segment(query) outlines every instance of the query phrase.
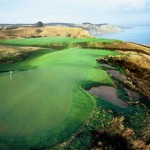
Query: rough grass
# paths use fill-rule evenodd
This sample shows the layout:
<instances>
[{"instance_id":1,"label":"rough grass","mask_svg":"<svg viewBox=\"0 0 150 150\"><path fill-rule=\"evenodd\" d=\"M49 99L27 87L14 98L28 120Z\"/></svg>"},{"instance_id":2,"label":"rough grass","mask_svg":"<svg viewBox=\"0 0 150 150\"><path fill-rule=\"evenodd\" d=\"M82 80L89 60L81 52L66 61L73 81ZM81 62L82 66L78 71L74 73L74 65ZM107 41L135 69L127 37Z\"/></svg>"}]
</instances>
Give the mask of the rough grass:
<instances>
[{"instance_id":1,"label":"rough grass","mask_svg":"<svg viewBox=\"0 0 150 150\"><path fill-rule=\"evenodd\" d=\"M39 51L39 48L35 47L24 47L12 46L8 46L0 45L0 63L11 63L15 62L20 61L23 59L27 58L29 55L35 51ZM45 50L43 47L42 51L44 52ZM41 49L40 50L41 52Z\"/></svg>"},{"instance_id":2,"label":"rough grass","mask_svg":"<svg viewBox=\"0 0 150 150\"><path fill-rule=\"evenodd\" d=\"M108 44L116 42L122 42L119 40L109 40L105 39L91 38L75 38L59 37L45 37L41 38L34 38L24 39L20 39L4 40L0 40L0 44L12 45L23 46L37 46L48 47L52 45L52 44L57 46L62 45L66 46L70 46L71 44L80 43L96 42L101 43Z\"/></svg>"},{"instance_id":3,"label":"rough grass","mask_svg":"<svg viewBox=\"0 0 150 150\"><path fill-rule=\"evenodd\" d=\"M113 84L112 81L105 71L98 69L99 64L95 61L98 56L116 55L116 52L100 50L72 49L67 49L62 51L51 52L43 55L36 54L32 55L26 60L17 63L0 65L0 71L5 73L0 73L0 103L1 101L0 110L0 121L1 119L0 128L0 149L10 149L8 148L16 149L42 148L51 146L67 138L80 128L80 127L90 115L94 106L93 101L89 95L84 91L79 88L81 82L86 81L99 82ZM13 70L13 80L11 81L9 77L9 72L4 72ZM31 42L25 40L23 44L29 45ZM36 42L40 44L37 38ZM34 40L32 44L34 45Z\"/></svg>"},{"instance_id":4,"label":"rough grass","mask_svg":"<svg viewBox=\"0 0 150 150\"><path fill-rule=\"evenodd\" d=\"M126 72L126 74L134 84L134 87L132 87L142 93L150 99L150 85L149 87L150 79L150 55L142 54L143 53L131 52L126 52L125 54L119 55L112 57L107 58L109 57L102 59L106 62L109 62L117 65L126 69L125 74ZM101 57L100 59L96 59L99 61L101 61Z\"/></svg>"},{"instance_id":5,"label":"rough grass","mask_svg":"<svg viewBox=\"0 0 150 150\"><path fill-rule=\"evenodd\" d=\"M29 38L34 37L59 37L57 36L66 37L74 37L79 38L88 37L92 37L88 32L83 29L79 28L63 27L58 27L50 26L52 27L48 26L50 27L19 27L15 29L15 28L10 30L6 30L0 31L0 39L4 39L19 38L25 37Z\"/></svg>"}]
</instances>

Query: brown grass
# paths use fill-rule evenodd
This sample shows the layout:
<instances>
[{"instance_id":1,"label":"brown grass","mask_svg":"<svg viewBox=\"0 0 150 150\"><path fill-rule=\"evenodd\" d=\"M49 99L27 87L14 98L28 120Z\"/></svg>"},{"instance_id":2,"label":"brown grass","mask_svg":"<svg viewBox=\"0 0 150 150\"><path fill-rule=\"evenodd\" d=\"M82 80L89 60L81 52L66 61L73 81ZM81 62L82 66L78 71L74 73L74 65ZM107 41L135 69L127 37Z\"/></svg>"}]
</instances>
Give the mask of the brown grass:
<instances>
[{"instance_id":1,"label":"brown grass","mask_svg":"<svg viewBox=\"0 0 150 150\"><path fill-rule=\"evenodd\" d=\"M19 61L25 58L26 56L39 49L40 48L34 47L24 47L8 46L1 46L0 44L0 63L11 63L15 61Z\"/></svg>"},{"instance_id":2,"label":"brown grass","mask_svg":"<svg viewBox=\"0 0 150 150\"><path fill-rule=\"evenodd\" d=\"M120 65L129 70L125 73L131 78L132 82L136 84L137 87L139 87L140 91L150 98L150 85L149 87L150 79L150 56L148 55L143 54L139 53L132 52L125 55L119 56L118 55L115 59Z\"/></svg>"},{"instance_id":3,"label":"brown grass","mask_svg":"<svg viewBox=\"0 0 150 150\"><path fill-rule=\"evenodd\" d=\"M94 48L101 49L116 50L121 51L123 53L133 52L137 52L150 55L150 47L149 47L142 45L137 44L128 42L119 42L107 43L103 42L105 43L95 42L89 42L83 45L84 48ZM77 46L81 47L83 46L79 43L79 45Z\"/></svg>"},{"instance_id":4,"label":"brown grass","mask_svg":"<svg viewBox=\"0 0 150 150\"><path fill-rule=\"evenodd\" d=\"M149 150L150 148L150 144L146 144L146 141L144 139L145 136L150 136L148 135L147 134L147 133L143 131L143 137L140 138L140 140L138 136L137 138L133 130L129 128L127 128L123 125L124 123L124 119L126 119L122 116L123 117L117 117L113 119L110 123L111 124L106 125L109 126L105 128L107 128L106 132L107 130L107 133L116 134L122 135L128 142L134 150ZM149 135L149 131L147 131L148 133ZM149 128L150 127L146 128L149 129Z\"/></svg>"},{"instance_id":5,"label":"brown grass","mask_svg":"<svg viewBox=\"0 0 150 150\"><path fill-rule=\"evenodd\" d=\"M0 39L4 39L21 38L38 37L55 37L59 36L66 37L71 37L80 38L87 37L91 37L89 33L86 31L80 28L61 27L53 27L50 26L46 27L20 27L16 29L10 30L6 30L0 31Z\"/></svg>"},{"instance_id":6,"label":"brown grass","mask_svg":"<svg viewBox=\"0 0 150 150\"><path fill-rule=\"evenodd\" d=\"M115 63L120 66L126 69L126 74L132 82L134 84L134 88L145 95L150 98L150 85L149 87L150 79L150 48L144 46L138 45L131 43L127 43L124 45L130 45L126 51L118 48L121 55L119 55L112 57L107 58L102 60L103 59L96 59L99 61L104 61L112 63ZM132 51L128 51L128 49L132 49L131 50ZM133 49L135 49L133 52L132 48ZM132 46L136 45L135 46L135 47Z\"/></svg>"}]
</instances>

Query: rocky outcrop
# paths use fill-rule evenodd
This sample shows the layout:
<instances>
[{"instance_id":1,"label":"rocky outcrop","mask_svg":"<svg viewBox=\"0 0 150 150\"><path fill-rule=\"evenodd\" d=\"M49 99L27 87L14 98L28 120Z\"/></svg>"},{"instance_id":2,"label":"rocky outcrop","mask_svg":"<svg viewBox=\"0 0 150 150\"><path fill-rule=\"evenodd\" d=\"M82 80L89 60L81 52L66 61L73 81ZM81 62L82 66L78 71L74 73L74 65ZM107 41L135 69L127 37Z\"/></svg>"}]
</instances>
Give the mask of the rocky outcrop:
<instances>
[{"instance_id":1,"label":"rocky outcrop","mask_svg":"<svg viewBox=\"0 0 150 150\"><path fill-rule=\"evenodd\" d=\"M108 33L119 32L123 31L123 29L119 27L114 25L104 24L98 24L84 23L85 24L77 25L80 27L84 29L89 31L90 33L90 34L94 35Z\"/></svg>"}]
</instances>

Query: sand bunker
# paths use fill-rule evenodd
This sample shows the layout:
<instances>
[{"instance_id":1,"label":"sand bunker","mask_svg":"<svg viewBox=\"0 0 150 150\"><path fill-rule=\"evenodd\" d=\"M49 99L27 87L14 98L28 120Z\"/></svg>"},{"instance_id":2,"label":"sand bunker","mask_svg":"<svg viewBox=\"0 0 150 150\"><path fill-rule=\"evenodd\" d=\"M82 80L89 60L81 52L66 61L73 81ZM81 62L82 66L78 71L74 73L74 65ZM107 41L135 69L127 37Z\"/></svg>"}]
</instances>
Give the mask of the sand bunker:
<instances>
[{"instance_id":1,"label":"sand bunker","mask_svg":"<svg viewBox=\"0 0 150 150\"><path fill-rule=\"evenodd\" d=\"M115 69L117 68L110 66L112 65L105 64L101 64L101 68L102 67L109 69Z\"/></svg>"},{"instance_id":2,"label":"sand bunker","mask_svg":"<svg viewBox=\"0 0 150 150\"><path fill-rule=\"evenodd\" d=\"M140 98L140 94L137 92L130 90L126 88L125 89L126 91L132 99L139 99Z\"/></svg>"},{"instance_id":3,"label":"sand bunker","mask_svg":"<svg viewBox=\"0 0 150 150\"><path fill-rule=\"evenodd\" d=\"M124 102L116 96L116 94L117 90L113 87L105 86L102 86L98 87L93 87L89 90L87 91L90 93L97 96L102 98L114 104L115 105L119 106L123 108L129 107L128 106L128 104Z\"/></svg>"},{"instance_id":4,"label":"sand bunker","mask_svg":"<svg viewBox=\"0 0 150 150\"><path fill-rule=\"evenodd\" d=\"M126 79L126 77L122 75L119 71L115 70L109 70L106 72L112 75L112 76L124 82ZM132 99L139 99L140 97L139 93L136 92L128 89L126 88L124 88L125 90ZM107 64L106 63L106 65L107 65ZM108 66L109 66L109 65L108 64ZM111 67L111 66L110 65L110 67Z\"/></svg>"},{"instance_id":5,"label":"sand bunker","mask_svg":"<svg viewBox=\"0 0 150 150\"><path fill-rule=\"evenodd\" d=\"M126 79L123 75L121 75L119 71L113 70L109 70L106 72L112 75L112 76L124 82Z\"/></svg>"}]
</instances>

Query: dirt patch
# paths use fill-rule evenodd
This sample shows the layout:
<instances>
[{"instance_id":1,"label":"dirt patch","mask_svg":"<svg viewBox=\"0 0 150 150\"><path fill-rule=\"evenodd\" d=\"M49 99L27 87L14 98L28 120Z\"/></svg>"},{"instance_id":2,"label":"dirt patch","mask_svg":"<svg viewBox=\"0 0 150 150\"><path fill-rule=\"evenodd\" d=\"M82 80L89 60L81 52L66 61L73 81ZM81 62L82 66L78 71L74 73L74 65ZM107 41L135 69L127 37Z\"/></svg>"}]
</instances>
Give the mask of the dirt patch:
<instances>
[{"instance_id":1,"label":"dirt patch","mask_svg":"<svg viewBox=\"0 0 150 150\"><path fill-rule=\"evenodd\" d=\"M114 104L115 105L119 106L123 108L129 107L128 106L128 104L123 101L116 96L116 94L117 90L113 87L105 86L101 86L97 87L93 87L89 90L87 91L90 93L97 96L102 98Z\"/></svg>"}]
</instances>

